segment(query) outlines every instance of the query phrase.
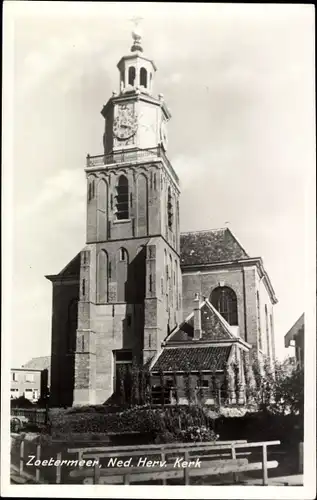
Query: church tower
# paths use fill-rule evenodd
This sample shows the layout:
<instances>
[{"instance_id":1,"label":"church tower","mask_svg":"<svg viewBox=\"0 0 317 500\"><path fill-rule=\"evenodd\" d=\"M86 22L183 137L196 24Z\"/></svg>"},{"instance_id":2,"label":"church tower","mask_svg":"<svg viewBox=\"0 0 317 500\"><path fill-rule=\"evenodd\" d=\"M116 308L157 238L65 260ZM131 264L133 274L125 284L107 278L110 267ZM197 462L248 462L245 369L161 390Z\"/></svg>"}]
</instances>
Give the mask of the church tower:
<instances>
[{"instance_id":1,"label":"church tower","mask_svg":"<svg viewBox=\"0 0 317 500\"><path fill-rule=\"evenodd\" d=\"M74 404L87 404L102 403L110 397L115 390L117 369L134 361L140 364L148 363L160 350L162 342L182 319L181 309L182 283L180 266L179 181L167 156L167 125L171 115L162 95L154 95L156 64L144 55L139 32L134 31L131 51L118 62L119 84L118 92L114 92L101 112L105 120L103 142L105 151L99 156L87 156L86 176L87 180L87 223L86 246L81 253L80 268L78 315L74 359Z\"/></svg>"}]
</instances>

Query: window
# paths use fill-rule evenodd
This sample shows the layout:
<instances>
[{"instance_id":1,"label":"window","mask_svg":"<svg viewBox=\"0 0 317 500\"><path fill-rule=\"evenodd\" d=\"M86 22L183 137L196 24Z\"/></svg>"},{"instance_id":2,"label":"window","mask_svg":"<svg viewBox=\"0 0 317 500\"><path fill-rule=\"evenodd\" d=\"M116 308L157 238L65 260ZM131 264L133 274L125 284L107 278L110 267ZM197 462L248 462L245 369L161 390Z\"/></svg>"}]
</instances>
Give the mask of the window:
<instances>
[{"instance_id":1,"label":"window","mask_svg":"<svg viewBox=\"0 0 317 500\"><path fill-rule=\"evenodd\" d=\"M120 261L126 261L127 259L127 254L125 249L124 248L120 248Z\"/></svg>"},{"instance_id":2,"label":"window","mask_svg":"<svg viewBox=\"0 0 317 500\"><path fill-rule=\"evenodd\" d=\"M132 351L130 350L116 350L114 351L115 359L116 363L132 363Z\"/></svg>"},{"instance_id":3,"label":"window","mask_svg":"<svg viewBox=\"0 0 317 500\"><path fill-rule=\"evenodd\" d=\"M172 227L173 221L173 212L172 199L170 187L168 189L167 206L168 222L168 226L171 230Z\"/></svg>"},{"instance_id":4,"label":"window","mask_svg":"<svg viewBox=\"0 0 317 500\"><path fill-rule=\"evenodd\" d=\"M235 292L231 288L227 287L218 287L212 291L211 298L211 303L218 311L230 325L238 325L237 300Z\"/></svg>"},{"instance_id":5,"label":"window","mask_svg":"<svg viewBox=\"0 0 317 500\"><path fill-rule=\"evenodd\" d=\"M28 382L34 382L34 374L31 373L27 373L25 376L25 381Z\"/></svg>"},{"instance_id":6,"label":"window","mask_svg":"<svg viewBox=\"0 0 317 500\"><path fill-rule=\"evenodd\" d=\"M33 398L33 390L31 389L25 389L24 393L24 397L27 399L32 400Z\"/></svg>"},{"instance_id":7,"label":"window","mask_svg":"<svg viewBox=\"0 0 317 500\"><path fill-rule=\"evenodd\" d=\"M261 320L260 307L260 303L259 294L258 290L256 296L257 308L257 312L258 330L258 335L259 349L261 350L263 349L262 340Z\"/></svg>"},{"instance_id":8,"label":"window","mask_svg":"<svg viewBox=\"0 0 317 500\"><path fill-rule=\"evenodd\" d=\"M33 391L33 399L36 400L38 399L38 390L36 389L34 390Z\"/></svg>"},{"instance_id":9,"label":"window","mask_svg":"<svg viewBox=\"0 0 317 500\"><path fill-rule=\"evenodd\" d=\"M201 380L201 386L199 380L198 382L198 387L201 388L208 388L209 386L209 381L207 380Z\"/></svg>"},{"instance_id":10,"label":"window","mask_svg":"<svg viewBox=\"0 0 317 500\"><path fill-rule=\"evenodd\" d=\"M268 313L267 305L265 303L265 319L266 329L267 347L267 355L269 356L271 355L270 350L270 340L269 336L270 336L269 330L269 326Z\"/></svg>"},{"instance_id":11,"label":"window","mask_svg":"<svg viewBox=\"0 0 317 500\"><path fill-rule=\"evenodd\" d=\"M135 86L134 85L136 72L135 70L135 66L134 68L133 66L129 68L128 75L128 81L129 85Z\"/></svg>"},{"instance_id":12,"label":"window","mask_svg":"<svg viewBox=\"0 0 317 500\"><path fill-rule=\"evenodd\" d=\"M120 220L129 219L129 190L128 179L123 175L121 175L118 182L117 189L117 200L116 207L117 219Z\"/></svg>"},{"instance_id":13,"label":"window","mask_svg":"<svg viewBox=\"0 0 317 500\"><path fill-rule=\"evenodd\" d=\"M11 389L10 394L11 392L11 399L16 398L20 397L19 396L19 390L20 389L15 388Z\"/></svg>"},{"instance_id":14,"label":"window","mask_svg":"<svg viewBox=\"0 0 317 500\"><path fill-rule=\"evenodd\" d=\"M128 281L129 256L127 250L123 248L119 248L117 254L116 278L117 288L117 293L116 302L126 302L128 298L129 292L129 286L132 280Z\"/></svg>"},{"instance_id":15,"label":"window","mask_svg":"<svg viewBox=\"0 0 317 500\"><path fill-rule=\"evenodd\" d=\"M125 79L125 75L124 70L121 70L120 73L120 80L123 84L124 86Z\"/></svg>"},{"instance_id":16,"label":"window","mask_svg":"<svg viewBox=\"0 0 317 500\"><path fill-rule=\"evenodd\" d=\"M98 253L97 260L97 303L104 303L108 302L109 274L109 268L110 264L107 252L103 249Z\"/></svg>"},{"instance_id":17,"label":"window","mask_svg":"<svg viewBox=\"0 0 317 500\"><path fill-rule=\"evenodd\" d=\"M13 381L17 382L18 380L18 373L14 372L12 374L12 381Z\"/></svg>"},{"instance_id":18,"label":"window","mask_svg":"<svg viewBox=\"0 0 317 500\"><path fill-rule=\"evenodd\" d=\"M89 183L88 194L88 198L89 202L93 197L94 199L95 193L95 181L93 180Z\"/></svg>"},{"instance_id":19,"label":"window","mask_svg":"<svg viewBox=\"0 0 317 500\"><path fill-rule=\"evenodd\" d=\"M140 71L140 85L146 87L147 87L147 73L146 69L142 67Z\"/></svg>"},{"instance_id":20,"label":"window","mask_svg":"<svg viewBox=\"0 0 317 500\"><path fill-rule=\"evenodd\" d=\"M124 393L129 394L131 390L129 372L132 366L132 351L128 350L113 350L114 364L114 374L113 372L114 380L114 388L116 392L120 392L124 386Z\"/></svg>"}]
</instances>

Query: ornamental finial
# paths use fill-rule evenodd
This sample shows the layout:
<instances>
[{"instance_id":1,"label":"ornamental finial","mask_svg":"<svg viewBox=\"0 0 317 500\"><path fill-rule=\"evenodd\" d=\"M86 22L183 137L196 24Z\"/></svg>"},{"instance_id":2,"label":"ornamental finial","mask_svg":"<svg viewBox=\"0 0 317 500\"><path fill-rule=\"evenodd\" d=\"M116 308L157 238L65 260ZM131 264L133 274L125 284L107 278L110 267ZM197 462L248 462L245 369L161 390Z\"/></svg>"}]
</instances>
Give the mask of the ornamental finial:
<instances>
[{"instance_id":1,"label":"ornamental finial","mask_svg":"<svg viewBox=\"0 0 317 500\"><path fill-rule=\"evenodd\" d=\"M143 53L143 49L141 44L142 34L141 30L139 27L139 23L144 19L141 17L135 17L130 20L134 23L134 28L132 32L133 44L131 48L131 52L139 51Z\"/></svg>"}]
</instances>

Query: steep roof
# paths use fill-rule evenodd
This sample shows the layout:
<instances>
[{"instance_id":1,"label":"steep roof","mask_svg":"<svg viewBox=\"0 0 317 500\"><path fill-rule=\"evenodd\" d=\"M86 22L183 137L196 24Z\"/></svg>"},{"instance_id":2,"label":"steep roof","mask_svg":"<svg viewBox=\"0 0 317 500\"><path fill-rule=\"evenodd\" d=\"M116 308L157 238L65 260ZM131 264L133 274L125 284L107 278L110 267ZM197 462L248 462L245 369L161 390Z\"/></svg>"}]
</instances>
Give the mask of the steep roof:
<instances>
[{"instance_id":1,"label":"steep roof","mask_svg":"<svg viewBox=\"0 0 317 500\"><path fill-rule=\"evenodd\" d=\"M193 371L206 370L214 371L215 370L223 370L228 359L230 352L232 346L218 346L197 347L193 348L191 347L165 348L155 363L151 370L153 372L161 370L164 371L185 371L189 370Z\"/></svg>"},{"instance_id":2,"label":"steep roof","mask_svg":"<svg viewBox=\"0 0 317 500\"><path fill-rule=\"evenodd\" d=\"M40 357L37 357L33 358L22 366L22 368L35 369L39 370L50 369L51 357L49 356L44 356Z\"/></svg>"},{"instance_id":3,"label":"steep roof","mask_svg":"<svg viewBox=\"0 0 317 500\"><path fill-rule=\"evenodd\" d=\"M290 345L290 341L294 340L299 333L304 331L304 312L298 319L295 323L290 329L284 337L284 343L285 347L289 347Z\"/></svg>"},{"instance_id":4,"label":"steep roof","mask_svg":"<svg viewBox=\"0 0 317 500\"><path fill-rule=\"evenodd\" d=\"M177 342L182 342L199 343L199 341L221 341L230 339L234 337L230 329L230 326L227 322L206 298L200 305L201 323L202 332L201 339L197 340L194 340L194 312L192 312L180 326L173 332L170 335L166 340L166 344Z\"/></svg>"},{"instance_id":5,"label":"steep roof","mask_svg":"<svg viewBox=\"0 0 317 500\"><path fill-rule=\"evenodd\" d=\"M212 230L181 233L180 238L180 260L181 266L190 265L208 264L220 262L226 262L249 258L248 255L232 233L228 228L221 228Z\"/></svg>"},{"instance_id":6,"label":"steep roof","mask_svg":"<svg viewBox=\"0 0 317 500\"><path fill-rule=\"evenodd\" d=\"M79 275L80 269L80 253L78 253L60 272L59 275L66 276L68 276Z\"/></svg>"},{"instance_id":7,"label":"steep roof","mask_svg":"<svg viewBox=\"0 0 317 500\"><path fill-rule=\"evenodd\" d=\"M79 279L80 271L80 253L78 253L58 274L54 275L47 275L45 276L48 280L53 281L57 279L61 279L66 278L66 279L75 277Z\"/></svg>"}]
</instances>

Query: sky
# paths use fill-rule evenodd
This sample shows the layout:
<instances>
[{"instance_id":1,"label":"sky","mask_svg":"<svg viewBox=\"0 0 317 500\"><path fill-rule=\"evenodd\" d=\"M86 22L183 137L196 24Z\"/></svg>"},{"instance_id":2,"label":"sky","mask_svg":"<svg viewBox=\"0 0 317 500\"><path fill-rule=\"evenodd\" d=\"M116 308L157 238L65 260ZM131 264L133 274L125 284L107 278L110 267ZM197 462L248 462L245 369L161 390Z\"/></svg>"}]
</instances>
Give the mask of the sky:
<instances>
[{"instance_id":1,"label":"sky","mask_svg":"<svg viewBox=\"0 0 317 500\"><path fill-rule=\"evenodd\" d=\"M6 241L12 257L7 267L10 313L11 367L17 367L35 356L50 355L52 302L52 285L44 276L57 273L85 246L86 199L85 160L87 154L102 154L103 119L100 112L113 90L119 90L117 61L131 49L132 17L142 16L144 55L154 60L158 68L155 78L155 93L162 93L172 114L168 127L169 140L167 154L181 181L180 215L182 232L229 226L251 257L261 256L279 301L275 308L276 355L284 357L283 337L305 309L304 276L305 238L314 225L308 210L315 173L314 58L314 11L310 5L238 4L191 4L51 2L6 2L8 52L7 57L5 107L12 118L7 123L7 153L12 161L5 165L4 174L12 195L5 207L12 236Z\"/></svg>"}]
</instances>

